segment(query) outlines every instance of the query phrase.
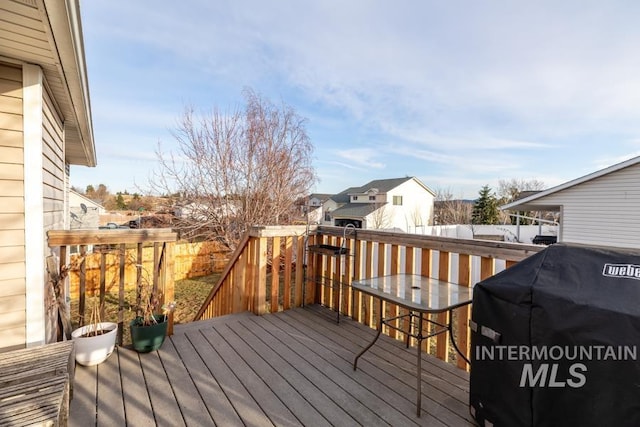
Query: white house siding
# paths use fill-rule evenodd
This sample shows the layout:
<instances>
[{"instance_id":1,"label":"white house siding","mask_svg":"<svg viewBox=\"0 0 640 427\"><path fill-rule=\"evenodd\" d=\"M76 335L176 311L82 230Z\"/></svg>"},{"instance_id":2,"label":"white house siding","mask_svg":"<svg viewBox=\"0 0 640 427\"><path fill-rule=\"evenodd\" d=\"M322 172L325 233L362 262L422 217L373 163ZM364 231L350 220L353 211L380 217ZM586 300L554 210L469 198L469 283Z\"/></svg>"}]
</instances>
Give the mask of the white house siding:
<instances>
[{"instance_id":1,"label":"white house siding","mask_svg":"<svg viewBox=\"0 0 640 427\"><path fill-rule=\"evenodd\" d=\"M26 320L25 252L24 155L23 130L23 106L22 71L20 67L0 63L0 348L9 349L23 347L26 340L25 324Z\"/></svg>"},{"instance_id":2,"label":"white house siding","mask_svg":"<svg viewBox=\"0 0 640 427\"><path fill-rule=\"evenodd\" d=\"M420 184L413 179L405 182L388 192L387 191L386 198L387 203L383 208L384 214L388 216L389 220L385 222L389 225L384 228L395 228L410 232L415 232L416 227L429 225L432 214L434 196ZM393 205L394 196L401 196L403 204L399 206Z\"/></svg>"},{"instance_id":3,"label":"white house siding","mask_svg":"<svg viewBox=\"0 0 640 427\"><path fill-rule=\"evenodd\" d=\"M541 199L539 203L550 204L557 204L562 206L561 217L561 230L560 241L596 245L614 246L628 248L640 248L640 163L577 185L547 196Z\"/></svg>"},{"instance_id":4,"label":"white house siding","mask_svg":"<svg viewBox=\"0 0 640 427\"><path fill-rule=\"evenodd\" d=\"M329 213L330 215L338 208L338 204L334 201L330 199L326 201L325 201L322 207L321 218L319 223L323 225L333 225L333 219L326 221L325 218L326 213Z\"/></svg>"}]
</instances>

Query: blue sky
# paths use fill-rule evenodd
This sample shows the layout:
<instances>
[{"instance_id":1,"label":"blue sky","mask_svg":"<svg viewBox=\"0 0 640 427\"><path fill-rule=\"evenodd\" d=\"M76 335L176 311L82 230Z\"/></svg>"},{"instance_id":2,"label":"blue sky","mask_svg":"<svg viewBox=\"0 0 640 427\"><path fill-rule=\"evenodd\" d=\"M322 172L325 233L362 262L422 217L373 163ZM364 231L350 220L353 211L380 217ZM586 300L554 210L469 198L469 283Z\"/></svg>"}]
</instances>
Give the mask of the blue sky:
<instances>
[{"instance_id":1,"label":"blue sky","mask_svg":"<svg viewBox=\"0 0 640 427\"><path fill-rule=\"evenodd\" d=\"M242 104L242 89L248 86L275 102L283 101L307 119L307 131L315 147L313 162L320 179L314 191L332 193L376 179L416 176L432 189L448 190L456 197L475 198L483 184L496 189L500 179L536 179L551 187L640 154L640 25L640 1L514 1L350 0L281 1L237 0L142 1L128 0L83 0L81 6L98 163L97 168L72 167L71 182L76 187L104 183L112 192L147 187L158 143L170 150L174 143L171 131L187 105L205 112L214 108L229 109Z\"/></svg>"}]
</instances>

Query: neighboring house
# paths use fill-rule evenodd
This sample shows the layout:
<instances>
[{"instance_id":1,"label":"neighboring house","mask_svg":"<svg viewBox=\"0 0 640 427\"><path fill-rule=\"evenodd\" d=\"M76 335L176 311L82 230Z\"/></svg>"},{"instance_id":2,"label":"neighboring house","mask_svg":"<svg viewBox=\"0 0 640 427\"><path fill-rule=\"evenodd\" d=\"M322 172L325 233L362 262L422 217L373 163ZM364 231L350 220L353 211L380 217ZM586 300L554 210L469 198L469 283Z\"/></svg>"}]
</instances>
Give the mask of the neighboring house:
<instances>
[{"instance_id":1,"label":"neighboring house","mask_svg":"<svg viewBox=\"0 0 640 427\"><path fill-rule=\"evenodd\" d=\"M523 211L552 211L559 212L560 222L558 241L594 245L610 246L628 248L640 248L640 187L640 157L636 157L543 191L536 193L501 206L502 210Z\"/></svg>"},{"instance_id":2,"label":"neighboring house","mask_svg":"<svg viewBox=\"0 0 640 427\"><path fill-rule=\"evenodd\" d=\"M217 206L212 206L211 204L204 202L189 202L183 205L178 205L173 208L173 215L179 219L188 219L202 221L207 221L211 218L216 217L226 217L236 215L240 210L240 201L226 201L222 200L217 202Z\"/></svg>"},{"instance_id":3,"label":"neighboring house","mask_svg":"<svg viewBox=\"0 0 640 427\"><path fill-rule=\"evenodd\" d=\"M98 229L100 222L100 215L105 214L106 210L102 205L73 190L69 190L69 214L70 218L69 227L71 229Z\"/></svg>"},{"instance_id":4,"label":"neighboring house","mask_svg":"<svg viewBox=\"0 0 640 427\"><path fill-rule=\"evenodd\" d=\"M333 196L323 204L323 223L338 226L352 224L358 228L369 229L388 229L412 232L431 223L435 193L415 177L375 180L360 187L353 187Z\"/></svg>"},{"instance_id":5,"label":"neighboring house","mask_svg":"<svg viewBox=\"0 0 640 427\"><path fill-rule=\"evenodd\" d=\"M322 223L323 219L323 207L324 203L328 201L332 196L331 194L314 193L309 196L306 207L307 211L307 221L311 224L318 224Z\"/></svg>"},{"instance_id":6,"label":"neighboring house","mask_svg":"<svg viewBox=\"0 0 640 427\"><path fill-rule=\"evenodd\" d=\"M46 258L51 255L46 239L48 230L69 228L69 165L96 166L96 161L78 0L4 0L0 5L0 286L0 351L43 344L55 338L55 318L45 306L47 283Z\"/></svg>"}]
</instances>

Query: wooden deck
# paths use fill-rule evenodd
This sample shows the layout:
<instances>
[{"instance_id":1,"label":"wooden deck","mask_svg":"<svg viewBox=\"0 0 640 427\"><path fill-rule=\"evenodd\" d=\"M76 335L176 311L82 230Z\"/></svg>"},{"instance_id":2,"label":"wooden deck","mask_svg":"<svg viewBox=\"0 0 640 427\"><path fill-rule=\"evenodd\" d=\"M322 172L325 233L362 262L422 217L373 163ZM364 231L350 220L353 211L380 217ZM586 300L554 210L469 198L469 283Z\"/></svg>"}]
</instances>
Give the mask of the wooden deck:
<instances>
[{"instance_id":1,"label":"wooden deck","mask_svg":"<svg viewBox=\"0 0 640 427\"><path fill-rule=\"evenodd\" d=\"M174 335L167 339L159 351L141 355L126 348L119 348L104 364L90 368L76 367L74 395L71 404L69 425L74 426L235 426L321 426L325 425L344 426L467 426L474 425L468 411L468 374L435 358L423 356L422 416L418 419L415 408L415 349L406 349L402 344L384 336L360 359L357 372L352 369L353 358L374 336L374 331L347 318L335 324L335 313L318 306L309 307L260 316L247 313L176 326Z\"/></svg>"}]
</instances>

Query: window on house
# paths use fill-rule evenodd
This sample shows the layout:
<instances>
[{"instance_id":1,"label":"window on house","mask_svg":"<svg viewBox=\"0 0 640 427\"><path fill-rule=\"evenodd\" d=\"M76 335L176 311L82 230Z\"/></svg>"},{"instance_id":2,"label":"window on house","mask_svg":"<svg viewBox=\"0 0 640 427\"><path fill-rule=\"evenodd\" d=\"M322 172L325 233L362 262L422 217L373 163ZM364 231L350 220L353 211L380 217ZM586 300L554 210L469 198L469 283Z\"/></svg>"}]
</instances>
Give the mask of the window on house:
<instances>
[{"instance_id":1,"label":"window on house","mask_svg":"<svg viewBox=\"0 0 640 427\"><path fill-rule=\"evenodd\" d=\"M402 196L393 196L393 205L401 206L403 204L403 200Z\"/></svg>"},{"instance_id":2,"label":"window on house","mask_svg":"<svg viewBox=\"0 0 640 427\"><path fill-rule=\"evenodd\" d=\"M376 196L369 196L369 201L374 201L376 200Z\"/></svg>"}]
</instances>

